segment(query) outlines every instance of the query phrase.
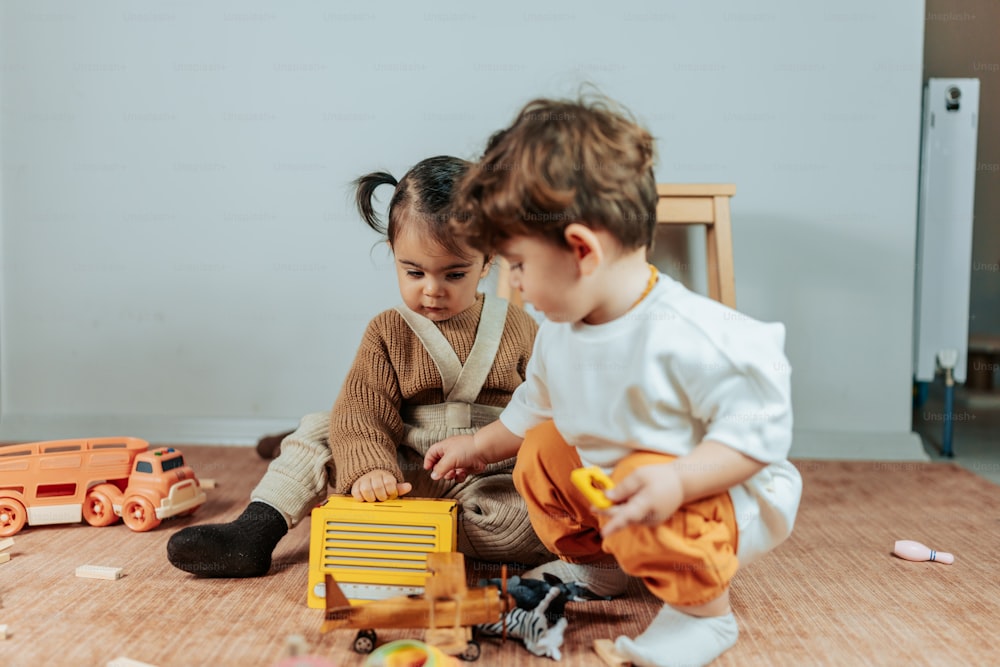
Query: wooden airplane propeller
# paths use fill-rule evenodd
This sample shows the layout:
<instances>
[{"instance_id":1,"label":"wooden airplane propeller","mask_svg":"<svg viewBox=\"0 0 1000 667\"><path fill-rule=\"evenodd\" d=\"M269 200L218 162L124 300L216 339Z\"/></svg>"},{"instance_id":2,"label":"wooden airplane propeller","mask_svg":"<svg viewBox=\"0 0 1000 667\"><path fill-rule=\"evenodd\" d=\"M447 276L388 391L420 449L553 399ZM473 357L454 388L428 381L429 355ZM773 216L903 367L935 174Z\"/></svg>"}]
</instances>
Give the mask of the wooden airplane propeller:
<instances>
[{"instance_id":1,"label":"wooden airplane propeller","mask_svg":"<svg viewBox=\"0 0 1000 667\"><path fill-rule=\"evenodd\" d=\"M502 616L502 628L501 643L505 642L507 637L507 612L510 608L509 602L513 599L508 595L507 580L507 565L503 564L501 567L501 597L508 603Z\"/></svg>"}]
</instances>

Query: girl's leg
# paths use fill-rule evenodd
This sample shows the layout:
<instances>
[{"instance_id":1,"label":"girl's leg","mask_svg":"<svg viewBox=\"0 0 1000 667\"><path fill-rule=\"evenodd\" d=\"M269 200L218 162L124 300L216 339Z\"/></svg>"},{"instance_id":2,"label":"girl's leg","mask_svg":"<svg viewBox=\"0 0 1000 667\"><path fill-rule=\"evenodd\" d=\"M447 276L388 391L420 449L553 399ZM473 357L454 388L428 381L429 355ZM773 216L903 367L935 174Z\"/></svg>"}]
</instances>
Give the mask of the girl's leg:
<instances>
[{"instance_id":1,"label":"girl's leg","mask_svg":"<svg viewBox=\"0 0 1000 667\"><path fill-rule=\"evenodd\" d=\"M230 523L189 526L172 535L167 546L168 558L175 567L199 576L236 578L263 576L270 570L272 552L289 528L307 515L311 509L325 498L328 477L326 467L330 463L331 453L327 442L329 413L314 413L303 418L298 429L283 442L281 455L273 461L251 496L252 501L240 516Z\"/></svg>"},{"instance_id":2,"label":"girl's leg","mask_svg":"<svg viewBox=\"0 0 1000 667\"><path fill-rule=\"evenodd\" d=\"M461 507L460 524L458 534L459 550L472 557L495 562L535 565L551 560L552 555L541 543L532 528L524 501L515 488L510 473L498 473L490 475L471 477L453 496Z\"/></svg>"},{"instance_id":3,"label":"girl's leg","mask_svg":"<svg viewBox=\"0 0 1000 667\"><path fill-rule=\"evenodd\" d=\"M328 442L330 412L310 413L303 417L298 428L282 442L280 455L270 463L267 471L251 494L251 500L265 503L275 508L285 516L288 526L294 526L309 514L313 508L327 497L329 474L328 469L332 464L332 453Z\"/></svg>"}]
</instances>

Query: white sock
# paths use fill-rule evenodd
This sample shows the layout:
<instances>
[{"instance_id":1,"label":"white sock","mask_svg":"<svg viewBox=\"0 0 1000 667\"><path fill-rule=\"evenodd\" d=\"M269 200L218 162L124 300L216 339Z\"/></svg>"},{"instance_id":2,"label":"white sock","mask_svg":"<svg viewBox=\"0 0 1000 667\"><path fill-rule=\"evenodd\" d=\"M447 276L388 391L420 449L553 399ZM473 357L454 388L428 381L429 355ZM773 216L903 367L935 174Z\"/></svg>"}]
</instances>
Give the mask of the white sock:
<instances>
[{"instance_id":1,"label":"white sock","mask_svg":"<svg viewBox=\"0 0 1000 667\"><path fill-rule=\"evenodd\" d=\"M576 582L598 596L615 596L623 594L627 588L629 576L615 563L574 564L559 560L554 560L536 567L520 575L522 578L544 580L543 575L547 573L556 576L565 583Z\"/></svg>"},{"instance_id":2,"label":"white sock","mask_svg":"<svg viewBox=\"0 0 1000 667\"><path fill-rule=\"evenodd\" d=\"M716 617L697 617L686 614L665 604L646 630L633 640L622 635L615 640L615 648L635 664L642 667L701 667L711 662L735 644L738 636L738 627L732 613Z\"/></svg>"}]
</instances>

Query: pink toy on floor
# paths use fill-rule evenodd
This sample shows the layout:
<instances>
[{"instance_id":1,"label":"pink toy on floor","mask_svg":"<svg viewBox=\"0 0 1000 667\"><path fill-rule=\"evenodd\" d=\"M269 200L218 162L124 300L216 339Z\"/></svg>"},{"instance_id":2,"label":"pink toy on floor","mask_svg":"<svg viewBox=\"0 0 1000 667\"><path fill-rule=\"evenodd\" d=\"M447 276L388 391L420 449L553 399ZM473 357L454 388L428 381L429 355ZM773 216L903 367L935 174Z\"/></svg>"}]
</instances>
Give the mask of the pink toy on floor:
<instances>
[{"instance_id":1,"label":"pink toy on floor","mask_svg":"<svg viewBox=\"0 0 1000 667\"><path fill-rule=\"evenodd\" d=\"M951 565L954 561L954 555L944 552L938 552L918 542L910 540L901 540L895 542L893 553L901 558L912 561L933 561Z\"/></svg>"}]
</instances>

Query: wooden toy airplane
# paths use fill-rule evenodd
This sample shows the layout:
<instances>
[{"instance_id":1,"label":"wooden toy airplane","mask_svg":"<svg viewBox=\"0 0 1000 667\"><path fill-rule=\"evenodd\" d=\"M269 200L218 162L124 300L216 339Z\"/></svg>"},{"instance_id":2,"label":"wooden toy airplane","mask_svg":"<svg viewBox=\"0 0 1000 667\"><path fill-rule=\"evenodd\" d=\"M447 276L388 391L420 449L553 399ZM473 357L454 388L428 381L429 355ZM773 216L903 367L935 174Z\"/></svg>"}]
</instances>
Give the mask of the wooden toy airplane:
<instances>
[{"instance_id":1,"label":"wooden toy airplane","mask_svg":"<svg viewBox=\"0 0 1000 667\"><path fill-rule=\"evenodd\" d=\"M467 661L477 660L480 654L479 644L472 637L472 626L505 621L507 612L514 608L515 603L506 590L506 568L502 572L503 591L494 586L471 588L467 587L464 555L458 552L427 553L427 568L429 572L422 595L399 596L352 606L331 574L325 574L326 610L321 632L337 629L359 629L352 648L359 653L371 653L377 644L374 628L426 628L425 642L449 655L456 655Z\"/></svg>"}]
</instances>

